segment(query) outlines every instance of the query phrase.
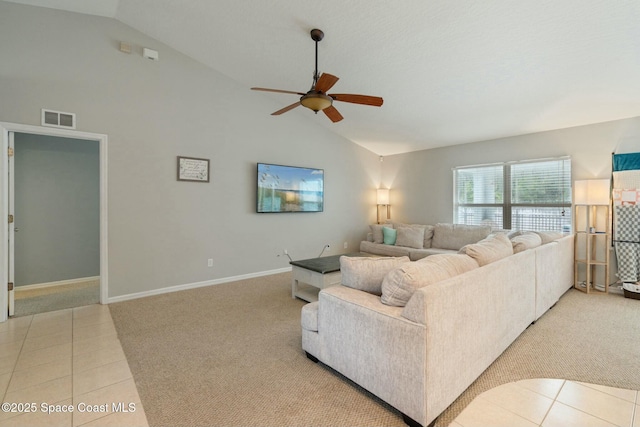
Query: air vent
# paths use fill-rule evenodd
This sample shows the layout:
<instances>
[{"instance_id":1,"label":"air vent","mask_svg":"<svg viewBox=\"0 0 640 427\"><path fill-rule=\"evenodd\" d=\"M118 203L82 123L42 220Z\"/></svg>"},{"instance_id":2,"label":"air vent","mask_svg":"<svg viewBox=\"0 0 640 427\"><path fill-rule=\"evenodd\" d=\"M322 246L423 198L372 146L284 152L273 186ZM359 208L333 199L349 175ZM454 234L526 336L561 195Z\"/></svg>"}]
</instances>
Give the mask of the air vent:
<instances>
[{"instance_id":1,"label":"air vent","mask_svg":"<svg viewBox=\"0 0 640 427\"><path fill-rule=\"evenodd\" d=\"M42 112L41 121L42 126L56 127L60 128L75 129L76 127L76 122L75 113L70 113L50 110L42 109L41 112Z\"/></svg>"}]
</instances>

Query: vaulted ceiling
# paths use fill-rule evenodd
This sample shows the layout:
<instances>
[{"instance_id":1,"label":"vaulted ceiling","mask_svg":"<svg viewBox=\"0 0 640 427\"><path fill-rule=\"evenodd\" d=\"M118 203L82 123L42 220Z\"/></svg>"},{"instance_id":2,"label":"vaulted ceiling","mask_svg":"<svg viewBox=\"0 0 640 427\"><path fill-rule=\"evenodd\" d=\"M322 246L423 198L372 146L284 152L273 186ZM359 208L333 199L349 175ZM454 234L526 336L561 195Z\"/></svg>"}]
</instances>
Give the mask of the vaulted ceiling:
<instances>
[{"instance_id":1,"label":"vaulted ceiling","mask_svg":"<svg viewBox=\"0 0 640 427\"><path fill-rule=\"evenodd\" d=\"M308 32L317 27L326 33L319 45L319 70L341 78L330 92L383 96L385 104L380 108L335 102L345 120L335 123L302 107L286 113L302 120L311 120L379 154L386 155L640 116L640 0L406 0L393 2L386 0L278 0L260 1L238 0L13 0L15 2L112 17L176 49L222 73L248 88L255 86L305 92L311 87L314 65L314 44ZM271 98L273 106L265 115L297 101L296 95L256 92L252 96Z\"/></svg>"}]
</instances>

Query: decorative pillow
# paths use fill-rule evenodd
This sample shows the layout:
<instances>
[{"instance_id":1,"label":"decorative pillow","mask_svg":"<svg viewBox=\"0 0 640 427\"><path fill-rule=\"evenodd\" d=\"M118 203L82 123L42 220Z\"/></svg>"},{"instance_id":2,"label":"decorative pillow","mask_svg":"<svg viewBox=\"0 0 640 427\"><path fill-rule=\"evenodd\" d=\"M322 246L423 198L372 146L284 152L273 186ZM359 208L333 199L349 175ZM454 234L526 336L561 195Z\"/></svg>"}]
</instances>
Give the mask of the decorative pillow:
<instances>
[{"instance_id":1,"label":"decorative pillow","mask_svg":"<svg viewBox=\"0 0 640 427\"><path fill-rule=\"evenodd\" d=\"M417 227L397 227L397 233L396 246L401 246L413 248L418 249L422 249L424 242L424 237L425 229Z\"/></svg>"},{"instance_id":2,"label":"decorative pillow","mask_svg":"<svg viewBox=\"0 0 640 427\"><path fill-rule=\"evenodd\" d=\"M542 243L542 239L538 234L531 232L524 232L519 235L512 238L511 241L513 249L513 254L517 253L540 246Z\"/></svg>"},{"instance_id":3,"label":"decorative pillow","mask_svg":"<svg viewBox=\"0 0 640 427\"><path fill-rule=\"evenodd\" d=\"M397 237L397 230L396 230L386 226L382 228L383 236L383 243L387 245L395 245Z\"/></svg>"},{"instance_id":4,"label":"decorative pillow","mask_svg":"<svg viewBox=\"0 0 640 427\"><path fill-rule=\"evenodd\" d=\"M432 241L434 230L434 225L412 224L397 223L393 225L396 230L401 227L420 228L424 229L424 240L422 248L431 248Z\"/></svg>"},{"instance_id":5,"label":"decorative pillow","mask_svg":"<svg viewBox=\"0 0 640 427\"><path fill-rule=\"evenodd\" d=\"M377 295L381 295L381 288L384 277L392 270L411 260L407 256L399 257L356 257L340 256L340 262L342 285Z\"/></svg>"},{"instance_id":6,"label":"decorative pillow","mask_svg":"<svg viewBox=\"0 0 640 427\"><path fill-rule=\"evenodd\" d=\"M476 268L478 268L478 263L468 256L460 254L440 254L426 257L418 261L406 263L388 273L382 283L382 293L381 302L387 305L404 307L415 291L420 288L437 283L448 278L458 275Z\"/></svg>"},{"instance_id":7,"label":"decorative pillow","mask_svg":"<svg viewBox=\"0 0 640 427\"><path fill-rule=\"evenodd\" d=\"M481 266L491 263L511 255L513 254L513 247L511 242L506 235L502 233L497 233L499 234L492 235L476 243L467 245L459 250L472 258Z\"/></svg>"},{"instance_id":8,"label":"decorative pillow","mask_svg":"<svg viewBox=\"0 0 640 427\"><path fill-rule=\"evenodd\" d=\"M373 224L369 226L373 237L373 242L381 244L384 241L382 228L385 226L389 226L390 225L378 224Z\"/></svg>"},{"instance_id":9,"label":"decorative pillow","mask_svg":"<svg viewBox=\"0 0 640 427\"><path fill-rule=\"evenodd\" d=\"M564 236L561 232L551 231L536 231L535 233L539 235L541 239L543 245L549 243L553 241L561 238Z\"/></svg>"}]
</instances>

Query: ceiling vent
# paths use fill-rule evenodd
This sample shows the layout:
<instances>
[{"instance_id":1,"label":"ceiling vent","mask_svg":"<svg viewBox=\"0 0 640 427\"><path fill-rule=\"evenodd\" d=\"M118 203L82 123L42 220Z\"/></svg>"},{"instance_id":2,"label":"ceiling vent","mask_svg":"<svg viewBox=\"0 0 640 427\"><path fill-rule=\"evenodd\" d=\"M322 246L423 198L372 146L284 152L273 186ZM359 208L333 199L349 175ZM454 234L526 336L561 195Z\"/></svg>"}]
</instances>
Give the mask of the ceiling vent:
<instances>
[{"instance_id":1,"label":"ceiling vent","mask_svg":"<svg viewBox=\"0 0 640 427\"><path fill-rule=\"evenodd\" d=\"M74 129L76 128L76 120L75 113L70 113L50 110L42 109L41 112L41 122L42 126L55 127L59 128Z\"/></svg>"}]
</instances>

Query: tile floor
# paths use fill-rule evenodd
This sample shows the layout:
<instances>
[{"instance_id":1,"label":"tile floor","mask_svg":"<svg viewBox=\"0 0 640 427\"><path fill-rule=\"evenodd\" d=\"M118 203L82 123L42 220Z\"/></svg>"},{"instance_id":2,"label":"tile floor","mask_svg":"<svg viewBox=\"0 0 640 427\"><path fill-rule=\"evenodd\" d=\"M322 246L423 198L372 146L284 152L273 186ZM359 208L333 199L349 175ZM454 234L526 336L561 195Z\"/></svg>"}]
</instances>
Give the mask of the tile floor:
<instances>
[{"instance_id":1,"label":"tile floor","mask_svg":"<svg viewBox=\"0 0 640 427\"><path fill-rule=\"evenodd\" d=\"M126 359L118 338L108 307L104 305L91 305L77 308L15 318L0 324L0 392L3 396L0 414L0 427L9 426L111 426L115 425L148 426L147 419Z\"/></svg>"},{"instance_id":2,"label":"tile floor","mask_svg":"<svg viewBox=\"0 0 640 427\"><path fill-rule=\"evenodd\" d=\"M640 395L639 391L614 388L559 379L530 379L502 385L481 394L473 400L471 404L460 413L450 427L498 426L513 427L523 426L568 427L613 426L640 427Z\"/></svg>"}]
</instances>

